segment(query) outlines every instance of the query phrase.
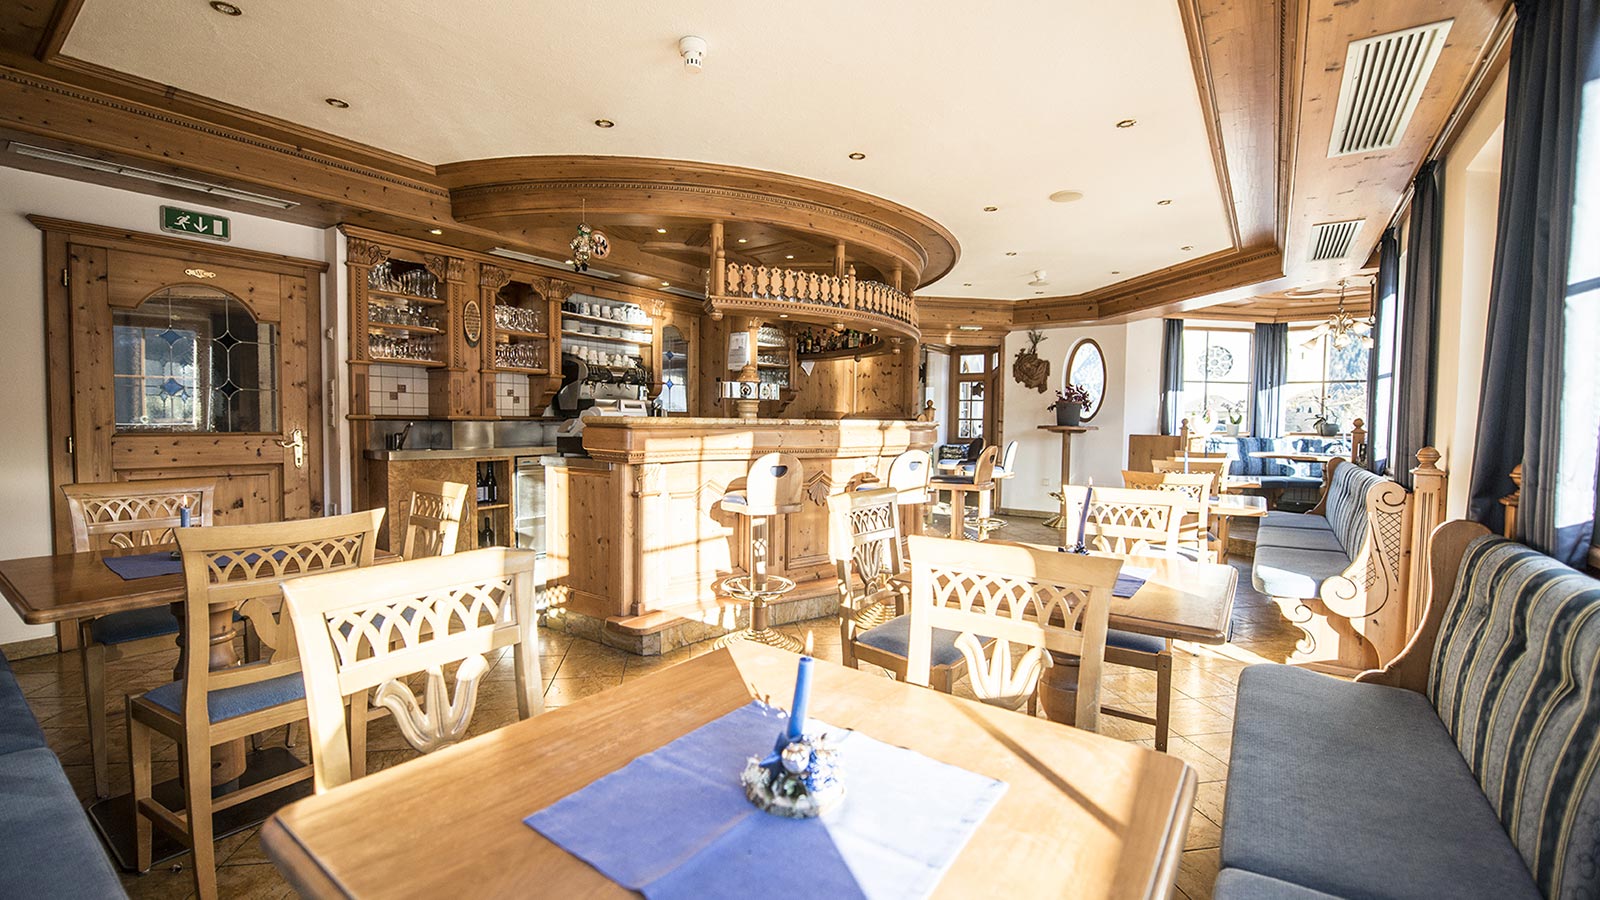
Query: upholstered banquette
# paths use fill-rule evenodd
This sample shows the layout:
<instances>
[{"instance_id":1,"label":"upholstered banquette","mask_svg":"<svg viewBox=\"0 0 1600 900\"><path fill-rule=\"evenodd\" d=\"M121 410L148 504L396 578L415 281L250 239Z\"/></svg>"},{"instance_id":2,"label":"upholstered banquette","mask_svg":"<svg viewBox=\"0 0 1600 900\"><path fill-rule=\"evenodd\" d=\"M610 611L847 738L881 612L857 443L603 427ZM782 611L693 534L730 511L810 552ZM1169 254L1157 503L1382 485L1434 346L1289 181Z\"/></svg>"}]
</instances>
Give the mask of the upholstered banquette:
<instances>
[{"instance_id":1,"label":"upholstered banquette","mask_svg":"<svg viewBox=\"0 0 1600 900\"><path fill-rule=\"evenodd\" d=\"M1326 489L1318 506L1308 513L1268 512L1258 529L1252 579L1255 588L1268 596L1298 603L1309 642L1325 645L1307 649L1332 669L1354 673L1392 659L1407 638L1404 559L1410 542L1408 516L1409 493L1397 483L1336 457L1329 466Z\"/></svg>"},{"instance_id":2,"label":"upholstered banquette","mask_svg":"<svg viewBox=\"0 0 1600 900\"><path fill-rule=\"evenodd\" d=\"M126 897L118 878L94 833L55 754L50 750L4 655L0 652L0 896L36 898L85 898Z\"/></svg>"},{"instance_id":3,"label":"upholstered banquette","mask_svg":"<svg viewBox=\"0 0 1600 900\"><path fill-rule=\"evenodd\" d=\"M1353 683L1288 666L1268 665L1246 668L1240 679L1215 897L1225 900L1310 897L1451 898L1593 897L1600 893L1600 592L1600 583L1519 544L1493 537L1475 523L1450 522L1435 531L1431 546L1433 592L1420 628L1403 653L1383 669L1365 672Z\"/></svg>"}]
</instances>

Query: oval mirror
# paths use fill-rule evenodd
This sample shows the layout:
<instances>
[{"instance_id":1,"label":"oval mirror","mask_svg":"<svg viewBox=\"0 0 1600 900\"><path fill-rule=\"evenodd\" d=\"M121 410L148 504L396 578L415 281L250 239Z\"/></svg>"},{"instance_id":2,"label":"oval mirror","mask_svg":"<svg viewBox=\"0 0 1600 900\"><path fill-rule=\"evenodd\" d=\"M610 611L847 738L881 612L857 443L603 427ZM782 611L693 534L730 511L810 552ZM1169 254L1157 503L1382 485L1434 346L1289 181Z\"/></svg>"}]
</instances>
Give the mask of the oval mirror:
<instances>
[{"instance_id":1,"label":"oval mirror","mask_svg":"<svg viewBox=\"0 0 1600 900\"><path fill-rule=\"evenodd\" d=\"M1105 360L1102 350L1093 339L1083 339L1075 345L1069 355L1065 371L1066 383L1082 387L1089 395L1090 403L1083 413L1081 421L1088 422L1100 412L1104 399L1106 384L1106 371Z\"/></svg>"}]
</instances>

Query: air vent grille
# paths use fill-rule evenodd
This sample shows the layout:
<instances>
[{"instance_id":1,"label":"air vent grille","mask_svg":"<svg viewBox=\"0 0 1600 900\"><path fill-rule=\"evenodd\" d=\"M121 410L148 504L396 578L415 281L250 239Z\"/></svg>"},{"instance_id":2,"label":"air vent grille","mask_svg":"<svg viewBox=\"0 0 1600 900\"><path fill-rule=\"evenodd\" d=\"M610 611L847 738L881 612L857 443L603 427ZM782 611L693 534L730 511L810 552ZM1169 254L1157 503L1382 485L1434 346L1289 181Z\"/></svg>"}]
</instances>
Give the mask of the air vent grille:
<instances>
[{"instance_id":1,"label":"air vent grille","mask_svg":"<svg viewBox=\"0 0 1600 900\"><path fill-rule=\"evenodd\" d=\"M1428 79L1443 48L1452 23L1448 20L1352 42L1348 48L1329 150L1329 157L1387 149L1398 145L1419 102Z\"/></svg>"},{"instance_id":2,"label":"air vent grille","mask_svg":"<svg viewBox=\"0 0 1600 900\"><path fill-rule=\"evenodd\" d=\"M1345 257L1350 251L1364 220L1349 220L1337 222L1324 223L1313 226L1311 260L1316 261L1339 259Z\"/></svg>"}]
</instances>

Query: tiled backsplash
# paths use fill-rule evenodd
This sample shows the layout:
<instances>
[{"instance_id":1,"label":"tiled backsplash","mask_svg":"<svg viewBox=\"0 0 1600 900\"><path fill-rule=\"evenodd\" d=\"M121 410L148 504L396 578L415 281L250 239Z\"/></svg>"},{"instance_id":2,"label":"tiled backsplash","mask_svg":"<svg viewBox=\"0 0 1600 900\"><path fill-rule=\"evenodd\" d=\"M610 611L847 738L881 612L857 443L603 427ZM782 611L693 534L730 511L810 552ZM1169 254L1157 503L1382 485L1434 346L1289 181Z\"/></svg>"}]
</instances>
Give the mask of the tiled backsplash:
<instances>
[{"instance_id":1,"label":"tiled backsplash","mask_svg":"<svg viewBox=\"0 0 1600 900\"><path fill-rule=\"evenodd\" d=\"M371 411L374 416L405 416L426 417L429 411L429 390L427 369L419 367L398 365L374 364L369 369L369 386Z\"/></svg>"},{"instance_id":2,"label":"tiled backsplash","mask_svg":"<svg viewBox=\"0 0 1600 900\"><path fill-rule=\"evenodd\" d=\"M500 372L496 377L496 414L503 416L530 416L530 398L529 377L521 374Z\"/></svg>"}]
</instances>

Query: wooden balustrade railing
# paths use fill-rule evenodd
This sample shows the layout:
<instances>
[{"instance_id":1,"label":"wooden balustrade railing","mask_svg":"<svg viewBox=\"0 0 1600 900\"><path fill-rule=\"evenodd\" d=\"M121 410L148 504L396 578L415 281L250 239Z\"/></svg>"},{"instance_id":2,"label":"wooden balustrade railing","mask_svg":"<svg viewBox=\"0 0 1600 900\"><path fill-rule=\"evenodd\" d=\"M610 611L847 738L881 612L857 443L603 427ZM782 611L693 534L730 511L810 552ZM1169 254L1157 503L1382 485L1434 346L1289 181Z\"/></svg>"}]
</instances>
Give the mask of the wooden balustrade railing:
<instances>
[{"instance_id":1,"label":"wooden balustrade railing","mask_svg":"<svg viewBox=\"0 0 1600 900\"><path fill-rule=\"evenodd\" d=\"M776 309L781 304L795 304L815 314L839 314L840 318L865 317L888 325L895 330L915 338L920 336L915 305L911 296L886 284L856 278L853 268L843 277L813 272L729 262L725 264L720 295L708 296L708 303L715 309L720 301L735 299L762 301Z\"/></svg>"}]
</instances>

